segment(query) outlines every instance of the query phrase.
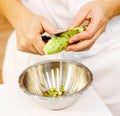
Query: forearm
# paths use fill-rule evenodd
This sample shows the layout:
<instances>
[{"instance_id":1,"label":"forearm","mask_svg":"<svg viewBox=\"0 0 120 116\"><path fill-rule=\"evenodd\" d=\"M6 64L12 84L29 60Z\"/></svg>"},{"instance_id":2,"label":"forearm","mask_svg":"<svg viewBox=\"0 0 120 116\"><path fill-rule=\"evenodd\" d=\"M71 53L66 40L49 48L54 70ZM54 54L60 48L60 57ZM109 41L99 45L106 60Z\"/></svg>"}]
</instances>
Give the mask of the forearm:
<instances>
[{"instance_id":1,"label":"forearm","mask_svg":"<svg viewBox=\"0 0 120 116\"><path fill-rule=\"evenodd\" d=\"M109 17L109 18L113 18L112 17L120 15L120 0L98 0L96 1L103 2L103 4L108 10L110 16Z\"/></svg>"},{"instance_id":2,"label":"forearm","mask_svg":"<svg viewBox=\"0 0 120 116\"><path fill-rule=\"evenodd\" d=\"M25 7L24 6L21 2L20 0L0 0L0 11L10 22L13 26L17 25L18 22L19 24L18 20L22 18L23 16L24 18L25 13L29 13L28 9Z\"/></svg>"}]
</instances>

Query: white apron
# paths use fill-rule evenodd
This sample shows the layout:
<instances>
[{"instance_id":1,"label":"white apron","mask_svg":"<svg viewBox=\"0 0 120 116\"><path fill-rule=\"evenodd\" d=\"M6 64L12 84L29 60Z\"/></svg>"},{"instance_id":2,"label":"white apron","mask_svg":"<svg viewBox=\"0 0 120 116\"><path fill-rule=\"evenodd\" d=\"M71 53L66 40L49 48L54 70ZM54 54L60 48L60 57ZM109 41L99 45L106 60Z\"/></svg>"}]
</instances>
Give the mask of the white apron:
<instances>
[{"instance_id":1,"label":"white apron","mask_svg":"<svg viewBox=\"0 0 120 116\"><path fill-rule=\"evenodd\" d=\"M15 32L11 35L8 41L6 49L6 52L3 65L3 79L5 83L14 84L18 84L18 78L20 74L25 68L34 63L48 59L56 58L64 58L68 59L68 58L79 62L82 63L88 67L92 72L94 77L93 86L96 91L104 101L108 108L113 112L114 116L120 116L120 17L114 17L108 24L105 33L100 36L92 48L88 51L76 53L72 52L63 52L58 54L47 56L43 56L30 54L18 51L16 47L16 39ZM27 7L33 12L44 16L56 26L57 28L64 29L68 28L72 21L74 17L80 8L82 6L90 0L24 0L23 2L26 7Z\"/></svg>"}]
</instances>

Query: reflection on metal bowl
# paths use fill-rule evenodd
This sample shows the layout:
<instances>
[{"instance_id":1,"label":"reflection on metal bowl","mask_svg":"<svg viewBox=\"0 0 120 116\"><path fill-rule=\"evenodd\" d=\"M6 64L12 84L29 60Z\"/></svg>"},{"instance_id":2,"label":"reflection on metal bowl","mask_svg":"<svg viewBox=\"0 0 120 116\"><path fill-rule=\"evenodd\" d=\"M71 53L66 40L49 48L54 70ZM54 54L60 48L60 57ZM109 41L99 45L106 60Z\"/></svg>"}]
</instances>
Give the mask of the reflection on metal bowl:
<instances>
[{"instance_id":1,"label":"reflection on metal bowl","mask_svg":"<svg viewBox=\"0 0 120 116\"><path fill-rule=\"evenodd\" d=\"M21 89L31 97L33 98L39 103L43 106L49 109L63 109L73 104L81 94L82 93L91 85L93 78L91 71L85 66L84 65L77 62L65 60L49 60L47 61L41 62L33 65L24 70L24 72L20 75L19 80L19 85ZM49 90L53 87L56 91L60 91L61 86L64 86L64 92L61 96L53 97L49 97L44 96L44 92Z\"/></svg>"}]
</instances>

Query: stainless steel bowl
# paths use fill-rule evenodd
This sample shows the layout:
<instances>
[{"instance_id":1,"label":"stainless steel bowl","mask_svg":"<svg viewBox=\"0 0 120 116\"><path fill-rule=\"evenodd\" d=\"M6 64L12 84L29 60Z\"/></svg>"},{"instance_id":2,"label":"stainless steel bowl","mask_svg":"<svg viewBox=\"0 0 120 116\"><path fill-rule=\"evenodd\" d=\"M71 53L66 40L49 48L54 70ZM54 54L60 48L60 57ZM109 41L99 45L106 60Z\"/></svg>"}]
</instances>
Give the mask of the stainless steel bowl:
<instances>
[{"instance_id":1,"label":"stainless steel bowl","mask_svg":"<svg viewBox=\"0 0 120 116\"><path fill-rule=\"evenodd\" d=\"M84 65L77 62L72 61L58 60L49 60L51 61L46 61L35 64L31 66L24 70L24 72L20 75L19 80L19 85L22 90L33 98L39 103L43 106L49 109L63 109L73 104L81 94L82 93L91 85L93 78L91 71L85 66ZM65 91L63 95L62 96L54 97L45 97L43 94L43 93L51 88L56 88L59 92L61 85L64 85L64 89Z\"/></svg>"}]
</instances>

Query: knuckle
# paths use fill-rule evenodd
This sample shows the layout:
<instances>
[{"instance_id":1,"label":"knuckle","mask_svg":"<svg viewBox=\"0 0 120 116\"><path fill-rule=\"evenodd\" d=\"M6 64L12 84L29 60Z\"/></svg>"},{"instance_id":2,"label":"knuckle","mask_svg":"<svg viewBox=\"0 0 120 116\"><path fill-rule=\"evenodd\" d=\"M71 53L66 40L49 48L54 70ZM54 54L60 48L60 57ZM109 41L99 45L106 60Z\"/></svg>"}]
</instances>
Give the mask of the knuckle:
<instances>
[{"instance_id":1,"label":"knuckle","mask_svg":"<svg viewBox=\"0 0 120 116\"><path fill-rule=\"evenodd\" d=\"M95 42L96 41L93 41L89 43L86 48L89 48L90 49L93 45Z\"/></svg>"},{"instance_id":2,"label":"knuckle","mask_svg":"<svg viewBox=\"0 0 120 116\"><path fill-rule=\"evenodd\" d=\"M27 39L28 37L29 41L33 42L34 38L35 40L36 34L34 33L31 33L27 34Z\"/></svg>"},{"instance_id":3,"label":"knuckle","mask_svg":"<svg viewBox=\"0 0 120 116\"><path fill-rule=\"evenodd\" d=\"M20 44L21 47L26 47L28 44L28 42L26 41L21 41Z\"/></svg>"},{"instance_id":4,"label":"knuckle","mask_svg":"<svg viewBox=\"0 0 120 116\"><path fill-rule=\"evenodd\" d=\"M105 23L106 21L107 20L103 17L100 18L100 23Z\"/></svg>"},{"instance_id":5,"label":"knuckle","mask_svg":"<svg viewBox=\"0 0 120 116\"><path fill-rule=\"evenodd\" d=\"M73 41L76 42L80 40L80 34L77 34L72 37L74 37Z\"/></svg>"},{"instance_id":6,"label":"knuckle","mask_svg":"<svg viewBox=\"0 0 120 116\"><path fill-rule=\"evenodd\" d=\"M86 51L90 50L91 47L87 47L89 46L82 48L81 51Z\"/></svg>"},{"instance_id":7,"label":"knuckle","mask_svg":"<svg viewBox=\"0 0 120 116\"><path fill-rule=\"evenodd\" d=\"M88 37L86 38L92 38L94 34L93 33L92 31L88 31L86 36Z\"/></svg>"},{"instance_id":8,"label":"knuckle","mask_svg":"<svg viewBox=\"0 0 120 116\"><path fill-rule=\"evenodd\" d=\"M24 51L25 48L28 48L29 43L26 41L20 41L17 46L18 49L22 51Z\"/></svg>"},{"instance_id":9,"label":"knuckle","mask_svg":"<svg viewBox=\"0 0 120 116\"><path fill-rule=\"evenodd\" d=\"M103 28L102 33L105 32L106 28Z\"/></svg>"},{"instance_id":10,"label":"knuckle","mask_svg":"<svg viewBox=\"0 0 120 116\"><path fill-rule=\"evenodd\" d=\"M92 46L94 44L91 44L87 46L86 47L85 49L89 50Z\"/></svg>"},{"instance_id":11,"label":"knuckle","mask_svg":"<svg viewBox=\"0 0 120 116\"><path fill-rule=\"evenodd\" d=\"M87 51L90 50L91 46L85 46L79 50L83 51Z\"/></svg>"},{"instance_id":12,"label":"knuckle","mask_svg":"<svg viewBox=\"0 0 120 116\"><path fill-rule=\"evenodd\" d=\"M77 52L81 50L79 49L81 49L79 45L77 45L72 49Z\"/></svg>"}]
</instances>

